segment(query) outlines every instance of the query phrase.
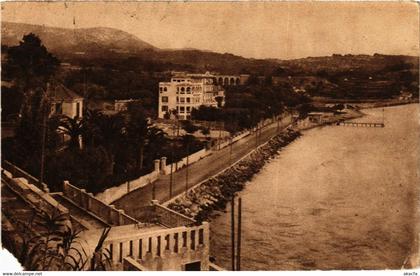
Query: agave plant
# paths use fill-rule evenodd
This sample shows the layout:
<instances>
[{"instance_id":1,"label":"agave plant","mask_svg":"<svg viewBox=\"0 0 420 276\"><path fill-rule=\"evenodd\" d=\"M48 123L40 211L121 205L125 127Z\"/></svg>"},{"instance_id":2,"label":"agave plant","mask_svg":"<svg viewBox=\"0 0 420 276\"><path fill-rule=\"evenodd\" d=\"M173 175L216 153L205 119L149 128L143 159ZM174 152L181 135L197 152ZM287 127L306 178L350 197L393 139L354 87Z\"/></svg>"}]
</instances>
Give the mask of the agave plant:
<instances>
[{"instance_id":1,"label":"agave plant","mask_svg":"<svg viewBox=\"0 0 420 276\"><path fill-rule=\"evenodd\" d=\"M112 228L104 228L100 237L93 253L93 257L92 255L91 260L90 270L106 270L112 267L111 258L111 253L109 249L107 248L104 249L103 246L104 242L108 235L111 229Z\"/></svg>"},{"instance_id":2,"label":"agave plant","mask_svg":"<svg viewBox=\"0 0 420 276\"><path fill-rule=\"evenodd\" d=\"M18 235L2 235L4 246L14 253L25 270L38 271L49 271L64 270L77 271L89 269L92 270L107 270L112 268L111 259L111 252L107 249L103 249L103 245L109 233L111 228L104 228L92 255L87 254L80 241L80 230L74 230L68 217L68 214L60 213L56 207L51 211L47 211L31 208L30 214L24 219L8 219L12 224L14 229L13 233ZM90 267L86 266L90 260Z\"/></svg>"},{"instance_id":3,"label":"agave plant","mask_svg":"<svg viewBox=\"0 0 420 276\"><path fill-rule=\"evenodd\" d=\"M51 212L41 211L37 211L32 221L30 221L28 227L33 230L29 239L24 239L23 245L23 249L21 256L21 264L28 270L83 270L87 258L82 246L80 250L74 246L79 233L73 230L66 214L61 213L55 209Z\"/></svg>"}]
</instances>

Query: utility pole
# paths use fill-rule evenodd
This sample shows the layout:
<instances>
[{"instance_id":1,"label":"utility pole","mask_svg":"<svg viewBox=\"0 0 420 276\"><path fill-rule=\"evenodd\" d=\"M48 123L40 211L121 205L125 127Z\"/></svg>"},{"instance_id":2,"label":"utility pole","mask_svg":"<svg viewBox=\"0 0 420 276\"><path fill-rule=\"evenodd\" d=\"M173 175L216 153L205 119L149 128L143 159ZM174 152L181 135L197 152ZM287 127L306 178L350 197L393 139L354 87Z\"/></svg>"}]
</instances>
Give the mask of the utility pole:
<instances>
[{"instance_id":1,"label":"utility pole","mask_svg":"<svg viewBox=\"0 0 420 276\"><path fill-rule=\"evenodd\" d=\"M155 182L156 182L155 180L152 184L152 200L155 200L156 199ZM149 182L150 184L150 179Z\"/></svg>"},{"instance_id":2,"label":"utility pole","mask_svg":"<svg viewBox=\"0 0 420 276\"><path fill-rule=\"evenodd\" d=\"M43 109L43 115L42 132L41 151L41 157L40 172L39 183L39 187L42 187L43 185L44 180L45 160L45 150L47 126L47 114L45 106Z\"/></svg>"},{"instance_id":3,"label":"utility pole","mask_svg":"<svg viewBox=\"0 0 420 276\"><path fill-rule=\"evenodd\" d=\"M233 140L234 139L230 138L230 150L229 161L230 165L232 162L232 158L233 144Z\"/></svg>"},{"instance_id":4,"label":"utility pole","mask_svg":"<svg viewBox=\"0 0 420 276\"><path fill-rule=\"evenodd\" d=\"M43 118L42 123L42 129L41 154L40 173L39 180L38 178L39 183L39 187L43 187L44 180L45 162L45 147L47 135L47 123L49 107L49 83L47 83L47 87L43 94L44 102L42 108L42 114Z\"/></svg>"},{"instance_id":5,"label":"utility pole","mask_svg":"<svg viewBox=\"0 0 420 276\"><path fill-rule=\"evenodd\" d=\"M127 195L130 191L130 181L128 176L127 185ZM125 168L125 171L127 177L127 168Z\"/></svg>"},{"instance_id":6,"label":"utility pole","mask_svg":"<svg viewBox=\"0 0 420 276\"><path fill-rule=\"evenodd\" d=\"M258 145L258 124L257 122L255 133L255 147L259 146Z\"/></svg>"},{"instance_id":7,"label":"utility pole","mask_svg":"<svg viewBox=\"0 0 420 276\"><path fill-rule=\"evenodd\" d=\"M241 266L240 268L241 262L241 219L242 207L241 198L239 198L238 201L238 218L237 237L237 253L236 266L236 270L239 271L241 270Z\"/></svg>"},{"instance_id":8,"label":"utility pole","mask_svg":"<svg viewBox=\"0 0 420 276\"><path fill-rule=\"evenodd\" d=\"M189 168L189 139L187 142L187 157L186 172L186 194L188 191L188 178L189 174L188 176L189 170L188 172Z\"/></svg>"},{"instance_id":9,"label":"utility pole","mask_svg":"<svg viewBox=\"0 0 420 276\"><path fill-rule=\"evenodd\" d=\"M171 145L171 160L170 173L170 177L169 194L169 198L172 198L173 180L173 172L174 154L174 141L172 138ZM173 126L173 136L175 136L175 126Z\"/></svg>"},{"instance_id":10,"label":"utility pole","mask_svg":"<svg viewBox=\"0 0 420 276\"><path fill-rule=\"evenodd\" d=\"M173 140L172 142L171 159L170 173L170 177L169 194L169 198L172 198L173 180L173 162L174 158L173 147Z\"/></svg>"},{"instance_id":11,"label":"utility pole","mask_svg":"<svg viewBox=\"0 0 420 276\"><path fill-rule=\"evenodd\" d=\"M219 143L218 148L220 151L221 147L221 126L219 123L219 140L218 138L219 142L218 145Z\"/></svg>"},{"instance_id":12,"label":"utility pole","mask_svg":"<svg viewBox=\"0 0 420 276\"><path fill-rule=\"evenodd\" d=\"M234 197L232 197L231 202L231 259L232 271L235 271L235 212L234 201Z\"/></svg>"}]
</instances>

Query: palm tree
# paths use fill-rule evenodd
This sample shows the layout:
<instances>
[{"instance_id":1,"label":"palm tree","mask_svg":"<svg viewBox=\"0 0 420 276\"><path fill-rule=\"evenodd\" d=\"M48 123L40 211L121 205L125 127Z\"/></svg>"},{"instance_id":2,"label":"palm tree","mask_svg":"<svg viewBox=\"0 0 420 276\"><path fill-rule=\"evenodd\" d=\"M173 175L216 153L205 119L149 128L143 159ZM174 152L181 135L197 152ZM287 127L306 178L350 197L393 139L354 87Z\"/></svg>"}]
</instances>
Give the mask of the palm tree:
<instances>
[{"instance_id":1,"label":"palm tree","mask_svg":"<svg viewBox=\"0 0 420 276\"><path fill-rule=\"evenodd\" d=\"M147 138L150 125L146 119L142 118L132 118L127 125L127 133L129 141L137 148L138 155L137 162L137 166L139 170L143 170L144 154L144 149L147 142Z\"/></svg>"},{"instance_id":2,"label":"palm tree","mask_svg":"<svg viewBox=\"0 0 420 276\"><path fill-rule=\"evenodd\" d=\"M134 105L128 105L127 116L128 120L126 124L127 136L129 143L136 148L137 156L137 166L138 170L143 170L144 154L144 149L148 140L149 129L151 125L146 117L142 108Z\"/></svg>"},{"instance_id":3,"label":"palm tree","mask_svg":"<svg viewBox=\"0 0 420 276\"><path fill-rule=\"evenodd\" d=\"M114 166L115 154L118 149L123 143L123 139L125 128L123 117L119 115L113 115L109 116L105 115L101 115L96 123L96 128L97 133L95 137L95 143L99 146L104 147L109 155L111 162L109 169L109 173L112 174L114 171Z\"/></svg>"},{"instance_id":4,"label":"palm tree","mask_svg":"<svg viewBox=\"0 0 420 276\"><path fill-rule=\"evenodd\" d=\"M69 140L68 145L69 149L76 149L80 150L83 148L82 139L82 135L84 131L84 120L81 120L83 119L77 117L73 118L72 118L65 115L60 119L58 130L69 137Z\"/></svg>"},{"instance_id":5,"label":"palm tree","mask_svg":"<svg viewBox=\"0 0 420 276\"><path fill-rule=\"evenodd\" d=\"M154 153L154 154L153 158L157 158L161 156L162 154L162 145L165 145L167 142L164 131L156 127L152 126L148 127L146 143L150 151Z\"/></svg>"},{"instance_id":6,"label":"palm tree","mask_svg":"<svg viewBox=\"0 0 420 276\"><path fill-rule=\"evenodd\" d=\"M101 133L100 129L101 121L105 119L103 114L98 110L90 110L88 109L84 118L85 124L85 130L83 135L84 141L87 145L92 146L97 146L101 138Z\"/></svg>"}]
</instances>

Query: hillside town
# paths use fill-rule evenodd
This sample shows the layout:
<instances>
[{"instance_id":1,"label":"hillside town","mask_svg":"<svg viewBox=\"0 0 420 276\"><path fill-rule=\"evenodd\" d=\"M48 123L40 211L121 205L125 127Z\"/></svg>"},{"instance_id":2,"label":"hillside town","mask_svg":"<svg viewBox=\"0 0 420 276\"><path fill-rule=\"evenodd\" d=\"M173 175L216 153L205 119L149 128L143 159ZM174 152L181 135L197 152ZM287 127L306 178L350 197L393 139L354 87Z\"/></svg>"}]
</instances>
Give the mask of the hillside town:
<instances>
[{"instance_id":1,"label":"hillside town","mask_svg":"<svg viewBox=\"0 0 420 276\"><path fill-rule=\"evenodd\" d=\"M192 49L173 50L160 49L123 31L110 28L79 29L75 31L65 28L2 21L1 82L1 158L2 246L16 258L24 270L33 271L61 270L80 271L108 270L121 271L303 270L411 268L417 264L414 253L401 265L398 252L413 252L417 249L407 239L390 262L341 261L331 264L319 255L325 239L309 254L305 248L284 260L269 244L280 242L284 248L294 243L298 249L305 229L294 232L297 226L313 223L318 232L337 238L323 227L336 220L344 225L369 214L352 201L361 189L346 191L353 185L377 184L382 167L376 158L388 160L390 152L381 153L387 141L380 132L393 131L400 134L382 134L389 139L403 135L408 149L413 150L417 145L401 122L402 112L412 112L419 101L419 57L410 55L370 54L345 54L284 60L251 58ZM348 159L359 149L365 159L367 172L373 179L350 182L357 162ZM253 196L261 196L260 204L277 212L262 229L252 224L265 215L264 211L252 220L252 215L260 209ZM417 215L407 211L407 231L389 239L416 236L416 231L410 223ZM387 176L404 188L412 177L411 172ZM372 146L340 153L351 148L351 143L364 139L378 142ZM322 215L342 207L354 203L346 211L324 221ZM396 192L383 188L381 195L392 203ZM266 264L262 261L257 248L271 250ZM410 204L414 204L413 190L400 191ZM259 182L274 184L266 190L253 191ZM334 190L339 183L347 183L340 186L347 199ZM268 229L276 235L271 242L259 237L270 237ZM336 151L341 159L323 157ZM412 208L395 204L401 212ZM295 146L315 137L318 141ZM312 174L315 185L307 184ZM320 223L312 222L313 217L320 218ZM289 156L292 148L297 157ZM295 206L298 201L307 208ZM366 194L375 194L368 187ZM352 245L347 245L346 250L353 250Z\"/></svg>"}]
</instances>

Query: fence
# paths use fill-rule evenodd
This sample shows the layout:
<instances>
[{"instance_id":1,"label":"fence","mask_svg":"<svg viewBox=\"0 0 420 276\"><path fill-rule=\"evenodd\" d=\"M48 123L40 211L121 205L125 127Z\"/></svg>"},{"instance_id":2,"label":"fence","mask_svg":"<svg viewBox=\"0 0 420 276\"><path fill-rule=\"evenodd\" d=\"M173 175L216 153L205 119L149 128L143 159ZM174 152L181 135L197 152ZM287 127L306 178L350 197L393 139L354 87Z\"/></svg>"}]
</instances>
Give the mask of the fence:
<instances>
[{"instance_id":1,"label":"fence","mask_svg":"<svg viewBox=\"0 0 420 276\"><path fill-rule=\"evenodd\" d=\"M110 233L104 243L104 248L108 249L113 263L123 263L123 258L130 257L135 260L141 260L145 262L150 261L159 256L162 259L174 257L176 255L193 259L199 257L193 253L202 253L209 248L209 224L205 221L202 225L191 227L181 227L157 230L156 229L146 232L130 231L131 225L116 227L112 228ZM126 233L132 233L131 235Z\"/></svg>"},{"instance_id":2,"label":"fence","mask_svg":"<svg viewBox=\"0 0 420 276\"><path fill-rule=\"evenodd\" d=\"M86 210L91 212L106 221L108 224L113 225L139 224L139 221L125 214L123 210L117 209L112 205L109 205L101 201L94 197L92 193L87 193L84 189L80 189L72 185L68 181L64 181L63 186L63 194L66 198L71 200L78 206Z\"/></svg>"}]
</instances>

